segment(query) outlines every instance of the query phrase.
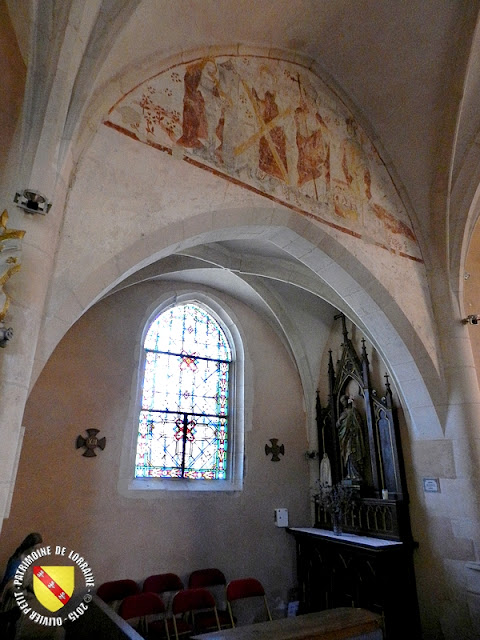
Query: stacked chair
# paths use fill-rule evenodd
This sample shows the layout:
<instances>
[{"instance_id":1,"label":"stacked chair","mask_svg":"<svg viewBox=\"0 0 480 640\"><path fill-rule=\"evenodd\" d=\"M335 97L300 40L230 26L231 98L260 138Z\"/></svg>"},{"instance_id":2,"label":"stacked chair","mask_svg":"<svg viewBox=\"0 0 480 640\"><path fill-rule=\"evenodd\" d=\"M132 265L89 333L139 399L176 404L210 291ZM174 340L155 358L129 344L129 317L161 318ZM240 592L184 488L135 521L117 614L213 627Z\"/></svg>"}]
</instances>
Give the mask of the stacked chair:
<instances>
[{"instance_id":1,"label":"stacked chair","mask_svg":"<svg viewBox=\"0 0 480 640\"><path fill-rule=\"evenodd\" d=\"M194 571L190 574L188 584L189 588L204 588L208 589L215 599L217 609L218 619L221 628L227 628L232 627L229 614L226 608L225 594L226 584L226 578L222 571L216 568L208 568ZM213 613L206 612L197 614L197 618L201 623L203 628L207 631L216 629L217 621Z\"/></svg>"},{"instance_id":2,"label":"stacked chair","mask_svg":"<svg viewBox=\"0 0 480 640\"><path fill-rule=\"evenodd\" d=\"M143 592L150 592L158 594L161 596L169 612L171 611L171 601L175 593L185 588L181 579L177 574L171 573L163 573L149 576L144 581L142 589Z\"/></svg>"},{"instance_id":3,"label":"stacked chair","mask_svg":"<svg viewBox=\"0 0 480 640\"><path fill-rule=\"evenodd\" d=\"M128 622L145 638L160 637L164 637L168 640L170 639L165 606L160 596L154 593L149 592L145 592L123 598L119 610L119 615Z\"/></svg>"},{"instance_id":4,"label":"stacked chair","mask_svg":"<svg viewBox=\"0 0 480 640\"><path fill-rule=\"evenodd\" d=\"M172 610L172 602L176 593L184 589L184 585L180 577L176 573L169 573L155 574L147 577L144 581L142 589L142 593L153 593L161 597L166 609L166 624L169 637L175 634ZM166 636L163 624L159 621L153 621L148 628L151 636L161 638Z\"/></svg>"},{"instance_id":5,"label":"stacked chair","mask_svg":"<svg viewBox=\"0 0 480 640\"><path fill-rule=\"evenodd\" d=\"M233 614L232 603L236 601L243 600L251 598L262 599L266 617L267 620L271 621L272 619L264 588L260 581L254 578L244 578L240 579L235 579L229 582L226 589L227 605L230 618L231 626L235 628L235 618Z\"/></svg>"},{"instance_id":6,"label":"stacked chair","mask_svg":"<svg viewBox=\"0 0 480 640\"><path fill-rule=\"evenodd\" d=\"M188 588L181 591L177 592L172 601L172 615L175 640L179 640L180 637L189 637L192 635L203 633L207 631L204 625L202 617L205 614L213 615L215 622L215 629L220 631L220 625L215 600L213 596L207 589L201 588Z\"/></svg>"},{"instance_id":7,"label":"stacked chair","mask_svg":"<svg viewBox=\"0 0 480 640\"><path fill-rule=\"evenodd\" d=\"M124 598L129 596L138 594L141 591L138 585L134 580L128 579L121 579L103 583L97 588L96 595L115 610L117 613Z\"/></svg>"},{"instance_id":8,"label":"stacked chair","mask_svg":"<svg viewBox=\"0 0 480 640\"><path fill-rule=\"evenodd\" d=\"M105 582L97 588L97 595L116 610L123 619L127 621L145 638L152 640L186 640L194 635L237 626L237 615L235 611L246 613L245 605L249 612L243 618L257 618L260 601L266 620L272 620L264 588L260 581L251 577L231 580L228 584L222 571L216 568L208 568L194 571L190 574L187 589L178 575L173 573L156 574L146 577L141 590L135 581L128 579ZM252 599L250 603L234 604Z\"/></svg>"}]
</instances>

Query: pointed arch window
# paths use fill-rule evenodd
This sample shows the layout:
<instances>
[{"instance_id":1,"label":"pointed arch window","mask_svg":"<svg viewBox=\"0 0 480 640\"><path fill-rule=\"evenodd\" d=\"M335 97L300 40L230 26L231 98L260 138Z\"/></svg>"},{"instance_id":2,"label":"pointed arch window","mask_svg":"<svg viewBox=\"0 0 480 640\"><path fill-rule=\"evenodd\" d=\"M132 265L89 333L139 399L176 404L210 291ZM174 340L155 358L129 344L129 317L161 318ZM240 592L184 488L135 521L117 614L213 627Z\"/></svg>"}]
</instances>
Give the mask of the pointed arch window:
<instances>
[{"instance_id":1,"label":"pointed arch window","mask_svg":"<svg viewBox=\"0 0 480 640\"><path fill-rule=\"evenodd\" d=\"M135 464L135 478L150 478L196 480L226 480L231 476L229 448L231 441L230 391L232 384L233 348L221 323L206 307L195 302L187 302L169 307L158 315L149 326L144 341L144 367Z\"/></svg>"}]
</instances>

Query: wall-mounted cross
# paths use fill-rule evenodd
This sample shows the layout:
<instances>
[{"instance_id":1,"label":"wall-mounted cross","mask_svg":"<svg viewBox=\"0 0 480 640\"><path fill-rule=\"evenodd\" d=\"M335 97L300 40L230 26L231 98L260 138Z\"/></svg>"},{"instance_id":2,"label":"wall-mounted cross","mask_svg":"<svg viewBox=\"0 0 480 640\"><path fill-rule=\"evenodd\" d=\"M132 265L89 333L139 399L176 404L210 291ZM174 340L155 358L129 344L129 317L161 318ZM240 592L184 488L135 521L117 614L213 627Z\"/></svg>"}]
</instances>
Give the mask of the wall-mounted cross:
<instances>
[{"instance_id":1,"label":"wall-mounted cross","mask_svg":"<svg viewBox=\"0 0 480 640\"><path fill-rule=\"evenodd\" d=\"M275 438L270 439L271 445L265 445L265 454L267 455L272 454L271 461L280 461L279 455L284 455L285 451L284 445L278 445L278 440L279 439Z\"/></svg>"},{"instance_id":2,"label":"wall-mounted cross","mask_svg":"<svg viewBox=\"0 0 480 640\"><path fill-rule=\"evenodd\" d=\"M105 447L106 441L105 437L99 439L95 436L100 430L92 428L87 430L87 438L82 437L81 435L78 436L76 442L76 448L85 447L86 450L84 451L83 456L88 457L96 457L95 448L99 447L102 451Z\"/></svg>"}]
</instances>

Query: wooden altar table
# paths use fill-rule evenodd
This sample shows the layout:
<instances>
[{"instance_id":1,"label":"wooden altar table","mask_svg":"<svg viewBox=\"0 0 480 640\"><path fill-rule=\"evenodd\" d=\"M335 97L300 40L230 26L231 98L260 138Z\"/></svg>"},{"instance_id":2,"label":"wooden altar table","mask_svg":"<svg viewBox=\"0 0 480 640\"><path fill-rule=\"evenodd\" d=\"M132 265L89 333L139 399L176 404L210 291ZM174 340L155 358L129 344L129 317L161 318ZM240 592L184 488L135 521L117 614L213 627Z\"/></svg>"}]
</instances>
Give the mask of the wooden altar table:
<instances>
[{"instance_id":1,"label":"wooden altar table","mask_svg":"<svg viewBox=\"0 0 480 640\"><path fill-rule=\"evenodd\" d=\"M314 528L292 528L288 530L296 538L298 580L301 596L301 611L307 613L348 606L363 608L382 616L384 637L388 640L402 640L408 637L416 638L421 637L412 555L414 544L395 540L389 540L347 533L336 535L331 531Z\"/></svg>"},{"instance_id":2,"label":"wooden altar table","mask_svg":"<svg viewBox=\"0 0 480 640\"><path fill-rule=\"evenodd\" d=\"M384 636L382 630L382 620L380 616L364 609L345 607L301 615L296 617L277 619L270 622L264 622L240 626L233 629L228 629L195 636L193 640L316 640L382 640Z\"/></svg>"}]
</instances>

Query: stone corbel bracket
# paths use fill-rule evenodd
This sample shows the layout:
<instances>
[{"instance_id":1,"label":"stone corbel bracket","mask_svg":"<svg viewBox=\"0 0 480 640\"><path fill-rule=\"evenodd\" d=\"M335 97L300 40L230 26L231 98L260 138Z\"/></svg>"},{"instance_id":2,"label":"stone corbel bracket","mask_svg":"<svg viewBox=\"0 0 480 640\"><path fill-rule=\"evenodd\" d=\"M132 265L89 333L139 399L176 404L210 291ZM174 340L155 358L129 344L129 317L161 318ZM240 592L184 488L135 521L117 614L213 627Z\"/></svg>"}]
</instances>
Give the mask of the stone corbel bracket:
<instances>
[{"instance_id":1,"label":"stone corbel bracket","mask_svg":"<svg viewBox=\"0 0 480 640\"><path fill-rule=\"evenodd\" d=\"M4 290L5 285L12 275L20 269L21 265L20 261L22 245L22 240L25 234L24 230L7 229L8 213L5 209L0 217L0 347L5 347L10 339L13 337L13 328L5 328L4 320L8 310L10 302L10 297Z\"/></svg>"}]
</instances>

